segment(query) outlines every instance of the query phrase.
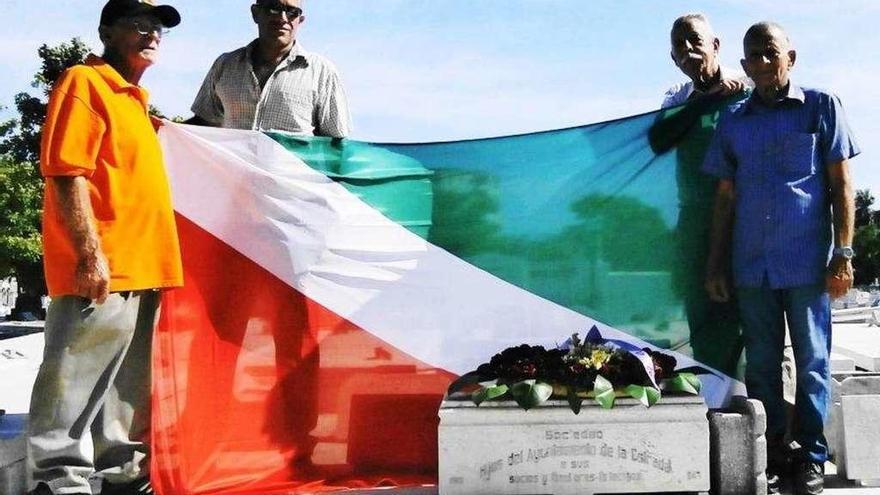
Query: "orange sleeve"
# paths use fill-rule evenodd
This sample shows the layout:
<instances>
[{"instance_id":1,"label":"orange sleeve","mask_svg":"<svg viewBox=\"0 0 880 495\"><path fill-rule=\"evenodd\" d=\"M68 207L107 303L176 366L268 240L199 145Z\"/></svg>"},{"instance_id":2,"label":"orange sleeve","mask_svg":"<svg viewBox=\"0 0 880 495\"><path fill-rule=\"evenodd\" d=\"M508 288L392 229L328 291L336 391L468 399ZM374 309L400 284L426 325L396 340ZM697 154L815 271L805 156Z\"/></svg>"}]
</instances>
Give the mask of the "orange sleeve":
<instances>
[{"instance_id":1,"label":"orange sleeve","mask_svg":"<svg viewBox=\"0 0 880 495\"><path fill-rule=\"evenodd\" d=\"M55 176L91 176L95 168L98 155L106 128L105 121L85 102L90 99L91 83L82 71L70 70L58 80L50 97L47 110L47 116L43 129L41 148L41 172L44 177Z\"/></svg>"}]
</instances>

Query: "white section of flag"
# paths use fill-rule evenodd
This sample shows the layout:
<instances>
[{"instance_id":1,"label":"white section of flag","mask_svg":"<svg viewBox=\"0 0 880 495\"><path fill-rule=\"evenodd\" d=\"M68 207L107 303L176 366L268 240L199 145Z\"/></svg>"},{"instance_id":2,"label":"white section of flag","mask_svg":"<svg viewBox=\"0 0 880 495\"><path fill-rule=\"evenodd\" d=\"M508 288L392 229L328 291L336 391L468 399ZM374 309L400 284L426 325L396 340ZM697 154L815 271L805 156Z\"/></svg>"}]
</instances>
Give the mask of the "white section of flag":
<instances>
[{"instance_id":1,"label":"white section of flag","mask_svg":"<svg viewBox=\"0 0 880 495\"><path fill-rule=\"evenodd\" d=\"M433 245L388 218L260 132L217 129L167 123L159 132L173 190L175 210L312 300L399 349L428 364L460 374L471 370L505 347L524 343L552 346L576 331L584 335L595 324L605 337L629 341L642 347L651 347L647 343L506 282ZM742 384L732 379L704 377L704 395L710 406L720 406L733 392L742 393ZM681 367L696 364L691 358L676 354Z\"/></svg>"}]
</instances>

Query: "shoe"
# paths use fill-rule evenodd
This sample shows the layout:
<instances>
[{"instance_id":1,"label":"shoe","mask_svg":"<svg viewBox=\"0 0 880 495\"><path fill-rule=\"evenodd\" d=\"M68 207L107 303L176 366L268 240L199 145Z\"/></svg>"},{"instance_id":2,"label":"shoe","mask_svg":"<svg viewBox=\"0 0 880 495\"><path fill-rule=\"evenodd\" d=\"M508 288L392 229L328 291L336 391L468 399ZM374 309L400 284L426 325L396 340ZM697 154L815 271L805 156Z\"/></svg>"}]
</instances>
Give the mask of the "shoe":
<instances>
[{"instance_id":1,"label":"shoe","mask_svg":"<svg viewBox=\"0 0 880 495\"><path fill-rule=\"evenodd\" d=\"M798 495L817 495L823 493L824 487L824 465L822 464L810 461L804 461L798 465L796 473L796 480L795 493Z\"/></svg>"},{"instance_id":2,"label":"shoe","mask_svg":"<svg viewBox=\"0 0 880 495\"><path fill-rule=\"evenodd\" d=\"M54 495L50 488L46 483L40 482L33 490L29 491L26 495ZM73 494L76 495L91 495L90 493L84 492L81 494Z\"/></svg>"},{"instance_id":3,"label":"shoe","mask_svg":"<svg viewBox=\"0 0 880 495\"><path fill-rule=\"evenodd\" d=\"M109 483L105 480L102 484L100 495L152 495L155 493L148 478L141 478L127 483L117 484Z\"/></svg>"},{"instance_id":4,"label":"shoe","mask_svg":"<svg viewBox=\"0 0 880 495\"><path fill-rule=\"evenodd\" d=\"M781 471L777 469L771 468L769 465L766 471L767 485L767 493L772 495L773 494L779 494L783 487L783 479Z\"/></svg>"},{"instance_id":5,"label":"shoe","mask_svg":"<svg viewBox=\"0 0 880 495\"><path fill-rule=\"evenodd\" d=\"M53 493L47 484L40 482L35 488L27 493L27 495L53 495Z\"/></svg>"},{"instance_id":6,"label":"shoe","mask_svg":"<svg viewBox=\"0 0 880 495\"><path fill-rule=\"evenodd\" d=\"M786 489L791 479L792 469L792 450L790 445L785 445L781 440L776 442L770 442L768 445L768 453L766 473L767 481L767 494L777 494Z\"/></svg>"}]
</instances>

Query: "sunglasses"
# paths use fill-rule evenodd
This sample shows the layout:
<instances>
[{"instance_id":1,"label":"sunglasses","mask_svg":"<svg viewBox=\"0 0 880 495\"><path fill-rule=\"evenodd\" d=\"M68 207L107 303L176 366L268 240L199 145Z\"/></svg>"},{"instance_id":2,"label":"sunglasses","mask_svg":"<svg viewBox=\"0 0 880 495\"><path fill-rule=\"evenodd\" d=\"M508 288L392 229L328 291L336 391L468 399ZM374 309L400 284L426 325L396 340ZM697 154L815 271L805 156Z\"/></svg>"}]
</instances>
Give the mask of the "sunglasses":
<instances>
[{"instance_id":1,"label":"sunglasses","mask_svg":"<svg viewBox=\"0 0 880 495\"><path fill-rule=\"evenodd\" d=\"M268 2L264 3L259 3L258 6L266 13L270 15L281 15L282 13L286 14L287 19L291 20L298 19L302 14L302 9L295 6L287 6L277 2Z\"/></svg>"},{"instance_id":2,"label":"sunglasses","mask_svg":"<svg viewBox=\"0 0 880 495\"><path fill-rule=\"evenodd\" d=\"M143 36L154 34L160 38L167 34L171 31L161 24L158 24L147 21L137 20L133 20L126 24L133 29L139 34Z\"/></svg>"}]
</instances>

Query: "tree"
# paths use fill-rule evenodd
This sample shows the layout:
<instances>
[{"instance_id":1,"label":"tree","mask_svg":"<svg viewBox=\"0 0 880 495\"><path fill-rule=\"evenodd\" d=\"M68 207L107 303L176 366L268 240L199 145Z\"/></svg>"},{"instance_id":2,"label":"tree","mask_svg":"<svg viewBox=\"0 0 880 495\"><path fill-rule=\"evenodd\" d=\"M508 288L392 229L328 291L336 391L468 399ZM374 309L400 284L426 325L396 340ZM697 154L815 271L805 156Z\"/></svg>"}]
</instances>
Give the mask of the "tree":
<instances>
[{"instance_id":1,"label":"tree","mask_svg":"<svg viewBox=\"0 0 880 495\"><path fill-rule=\"evenodd\" d=\"M853 247L856 253L853 263L856 285L872 285L876 279L880 277L880 212L871 209L875 200L869 189L856 191L855 204L856 208L855 217L855 223L856 229L853 242Z\"/></svg>"},{"instance_id":2,"label":"tree","mask_svg":"<svg viewBox=\"0 0 880 495\"><path fill-rule=\"evenodd\" d=\"M873 224L858 227L855 233L853 245L856 255L853 259L853 263L855 279L855 285L872 285L876 279L880 277L880 227Z\"/></svg>"},{"instance_id":3,"label":"tree","mask_svg":"<svg viewBox=\"0 0 880 495\"><path fill-rule=\"evenodd\" d=\"M874 203L875 199L869 190L865 189L863 190L857 190L855 198L855 226L858 228L871 224L876 216L876 212L872 212L871 207Z\"/></svg>"},{"instance_id":4,"label":"tree","mask_svg":"<svg viewBox=\"0 0 880 495\"><path fill-rule=\"evenodd\" d=\"M46 293L42 267L40 228L43 183L39 173L39 154L41 131L46 115L46 103L53 84L64 70L83 61L90 49L80 40L76 38L52 47L44 44L38 50L41 66L32 83L32 87L40 91L39 97L23 91L14 97L18 118L0 123L0 213L0 272L0 276L13 275L17 278L20 292L13 315L20 315L26 312L41 314L40 296Z\"/></svg>"}]
</instances>

